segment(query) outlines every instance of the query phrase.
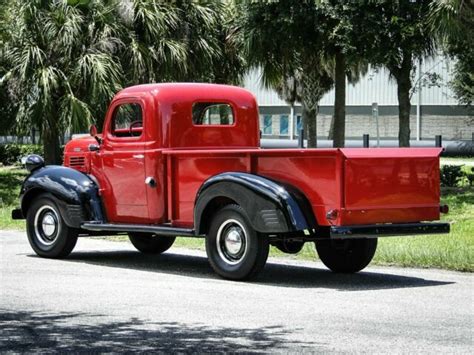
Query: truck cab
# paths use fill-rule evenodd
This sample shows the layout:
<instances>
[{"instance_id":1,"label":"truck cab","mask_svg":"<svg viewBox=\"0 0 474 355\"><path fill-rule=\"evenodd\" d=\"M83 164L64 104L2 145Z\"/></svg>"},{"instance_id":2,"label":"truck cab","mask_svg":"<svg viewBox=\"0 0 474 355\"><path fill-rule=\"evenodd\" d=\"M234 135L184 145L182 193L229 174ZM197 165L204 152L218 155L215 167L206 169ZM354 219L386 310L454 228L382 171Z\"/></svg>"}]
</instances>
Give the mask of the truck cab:
<instances>
[{"instance_id":1,"label":"truck cab","mask_svg":"<svg viewBox=\"0 0 474 355\"><path fill-rule=\"evenodd\" d=\"M306 241L315 243L320 258L332 271L355 272L364 268L374 256L378 237L388 235L447 233L450 225L434 222L440 217L439 192L439 148L411 149L261 149L257 102L251 93L238 87L210 84L183 84L139 85L122 90L114 97L108 109L101 135L93 128L91 136L72 140L65 147L63 167L31 163L31 172L22 187L20 206L13 216L26 219L30 243L39 256L62 257L70 253L78 236L127 233L134 246L143 252L160 254L170 247L177 236L201 237L206 239L206 249L211 265L220 276L232 279L248 279L258 274L267 260L269 244L287 253L297 253Z\"/></svg>"}]
</instances>

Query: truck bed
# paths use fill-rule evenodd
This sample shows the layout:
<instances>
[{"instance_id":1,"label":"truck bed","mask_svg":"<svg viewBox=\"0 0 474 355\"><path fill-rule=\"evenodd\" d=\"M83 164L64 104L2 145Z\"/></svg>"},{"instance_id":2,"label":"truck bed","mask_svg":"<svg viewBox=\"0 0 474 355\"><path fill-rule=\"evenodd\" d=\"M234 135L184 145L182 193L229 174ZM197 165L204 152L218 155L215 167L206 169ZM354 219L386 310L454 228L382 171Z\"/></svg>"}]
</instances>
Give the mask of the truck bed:
<instances>
[{"instance_id":1,"label":"truck bed","mask_svg":"<svg viewBox=\"0 0 474 355\"><path fill-rule=\"evenodd\" d=\"M332 225L337 226L385 223L404 223L439 220L439 162L440 148L353 148L349 149L245 149L163 150L167 163L167 209L168 219L173 226L191 227L193 223L193 210L197 191L204 181L216 174L233 171L254 173L281 182L286 182L300 190L307 198L319 225L326 226ZM330 221L326 216L331 210L333 217Z\"/></svg>"}]
</instances>

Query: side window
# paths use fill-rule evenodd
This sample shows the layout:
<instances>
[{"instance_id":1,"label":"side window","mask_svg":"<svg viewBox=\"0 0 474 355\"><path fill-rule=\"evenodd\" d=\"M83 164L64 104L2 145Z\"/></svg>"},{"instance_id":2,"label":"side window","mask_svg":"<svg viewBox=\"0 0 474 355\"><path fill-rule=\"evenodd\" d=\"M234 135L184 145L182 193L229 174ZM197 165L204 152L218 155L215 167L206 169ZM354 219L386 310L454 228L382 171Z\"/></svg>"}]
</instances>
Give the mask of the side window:
<instances>
[{"instance_id":1,"label":"side window","mask_svg":"<svg viewBox=\"0 0 474 355\"><path fill-rule=\"evenodd\" d=\"M230 125L234 124L235 120L232 108L229 104L221 103L204 102L194 103L192 110L192 117L194 125Z\"/></svg>"},{"instance_id":2,"label":"side window","mask_svg":"<svg viewBox=\"0 0 474 355\"><path fill-rule=\"evenodd\" d=\"M111 132L113 136L118 137L137 137L141 136L143 128L142 113L141 106L136 103L128 103L120 105L116 108L113 115L113 119L111 127Z\"/></svg>"}]
</instances>

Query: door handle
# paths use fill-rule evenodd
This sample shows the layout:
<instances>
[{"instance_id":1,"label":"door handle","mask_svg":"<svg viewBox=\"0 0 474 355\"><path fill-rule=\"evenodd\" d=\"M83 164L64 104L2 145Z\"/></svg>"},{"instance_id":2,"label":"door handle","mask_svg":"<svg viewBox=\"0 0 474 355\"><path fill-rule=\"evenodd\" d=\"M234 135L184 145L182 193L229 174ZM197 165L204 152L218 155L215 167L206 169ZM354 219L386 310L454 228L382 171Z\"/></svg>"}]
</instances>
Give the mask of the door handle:
<instances>
[{"instance_id":1,"label":"door handle","mask_svg":"<svg viewBox=\"0 0 474 355\"><path fill-rule=\"evenodd\" d=\"M151 187L154 188L157 186L156 180L152 177L148 177L145 179L145 183Z\"/></svg>"},{"instance_id":2,"label":"door handle","mask_svg":"<svg viewBox=\"0 0 474 355\"><path fill-rule=\"evenodd\" d=\"M143 159L144 157L144 155L142 154L138 154L131 156L136 159Z\"/></svg>"}]
</instances>

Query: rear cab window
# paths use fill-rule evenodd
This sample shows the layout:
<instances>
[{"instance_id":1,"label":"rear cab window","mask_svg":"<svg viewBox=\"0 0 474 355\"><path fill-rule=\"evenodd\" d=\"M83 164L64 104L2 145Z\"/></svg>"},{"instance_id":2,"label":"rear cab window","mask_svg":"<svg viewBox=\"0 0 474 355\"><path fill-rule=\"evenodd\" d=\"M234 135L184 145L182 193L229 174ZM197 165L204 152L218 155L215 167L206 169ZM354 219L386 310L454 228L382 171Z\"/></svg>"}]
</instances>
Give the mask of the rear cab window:
<instances>
[{"instance_id":1,"label":"rear cab window","mask_svg":"<svg viewBox=\"0 0 474 355\"><path fill-rule=\"evenodd\" d=\"M198 102L193 105L192 110L192 116L193 124L199 126L231 126L235 124L235 116L231 105L227 103L217 102Z\"/></svg>"}]
</instances>

